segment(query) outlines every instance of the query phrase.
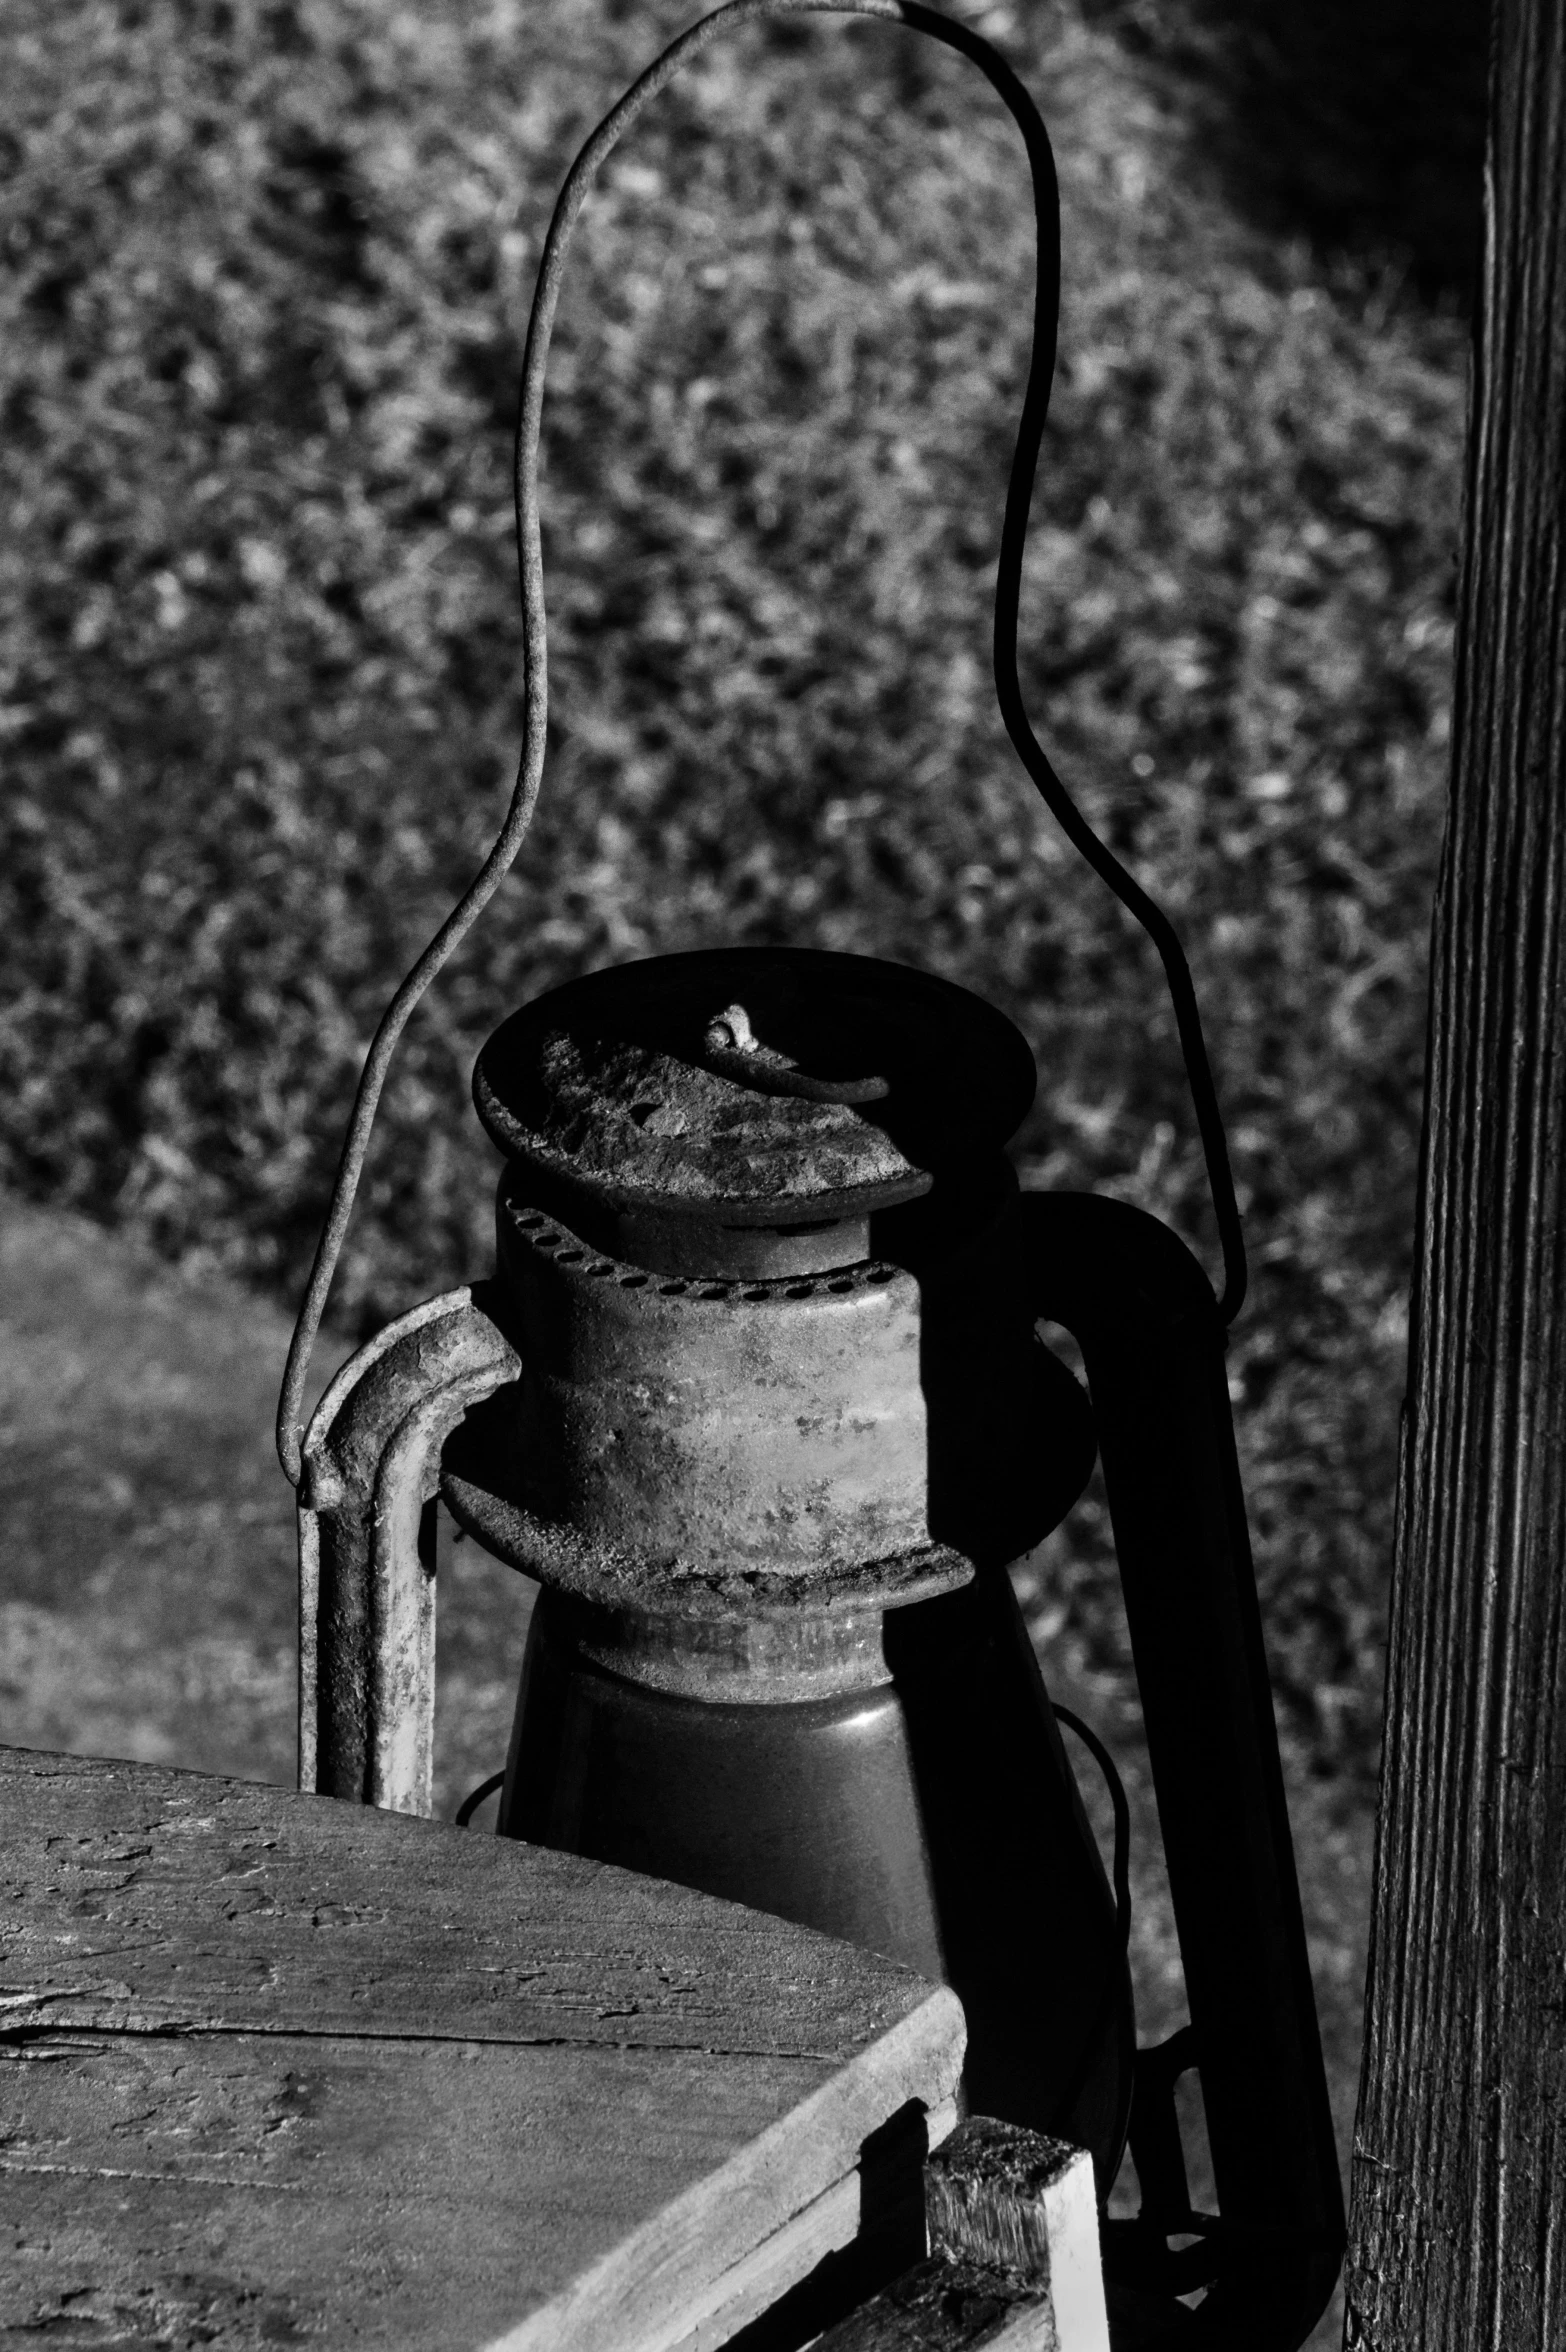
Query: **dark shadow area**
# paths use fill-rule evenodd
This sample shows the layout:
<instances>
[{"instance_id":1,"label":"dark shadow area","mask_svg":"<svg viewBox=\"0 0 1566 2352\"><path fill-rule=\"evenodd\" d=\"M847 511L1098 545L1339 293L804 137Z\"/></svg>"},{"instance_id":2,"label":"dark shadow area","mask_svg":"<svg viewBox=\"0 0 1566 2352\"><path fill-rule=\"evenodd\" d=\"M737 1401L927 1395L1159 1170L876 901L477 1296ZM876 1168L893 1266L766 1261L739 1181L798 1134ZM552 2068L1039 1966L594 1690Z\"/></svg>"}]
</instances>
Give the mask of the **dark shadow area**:
<instances>
[{"instance_id":1,"label":"dark shadow area","mask_svg":"<svg viewBox=\"0 0 1566 2352\"><path fill-rule=\"evenodd\" d=\"M733 2352L799 2352L924 2258L923 2162L929 2151L928 2114L919 2101L911 2101L864 2141L860 2157L861 2205L859 2231L851 2242L829 2255L775 2303L727 2340Z\"/></svg>"},{"instance_id":2,"label":"dark shadow area","mask_svg":"<svg viewBox=\"0 0 1566 2352\"><path fill-rule=\"evenodd\" d=\"M1236 204L1269 234L1304 235L1323 253L1343 252L1401 265L1422 297L1471 303L1478 273L1487 64L1488 0L1087 0L1088 17L1183 81Z\"/></svg>"}]
</instances>

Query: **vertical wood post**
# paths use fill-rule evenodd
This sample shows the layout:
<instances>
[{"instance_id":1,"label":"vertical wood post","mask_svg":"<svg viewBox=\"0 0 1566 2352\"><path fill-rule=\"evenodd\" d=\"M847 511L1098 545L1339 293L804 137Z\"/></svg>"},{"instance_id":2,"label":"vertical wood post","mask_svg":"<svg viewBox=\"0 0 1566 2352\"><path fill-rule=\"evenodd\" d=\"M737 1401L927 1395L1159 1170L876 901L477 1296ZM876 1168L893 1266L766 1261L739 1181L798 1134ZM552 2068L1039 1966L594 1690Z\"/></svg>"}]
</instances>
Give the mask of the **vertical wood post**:
<instances>
[{"instance_id":1,"label":"vertical wood post","mask_svg":"<svg viewBox=\"0 0 1566 2352\"><path fill-rule=\"evenodd\" d=\"M1543 2352L1566 2344L1566 11L1559 0L1494 0L1483 295L1477 333L1460 606L1451 804L1435 911L1426 1129L1390 1632L1385 1750L1364 2065L1357 2125L1345 2343L1369 2352Z\"/></svg>"}]
</instances>

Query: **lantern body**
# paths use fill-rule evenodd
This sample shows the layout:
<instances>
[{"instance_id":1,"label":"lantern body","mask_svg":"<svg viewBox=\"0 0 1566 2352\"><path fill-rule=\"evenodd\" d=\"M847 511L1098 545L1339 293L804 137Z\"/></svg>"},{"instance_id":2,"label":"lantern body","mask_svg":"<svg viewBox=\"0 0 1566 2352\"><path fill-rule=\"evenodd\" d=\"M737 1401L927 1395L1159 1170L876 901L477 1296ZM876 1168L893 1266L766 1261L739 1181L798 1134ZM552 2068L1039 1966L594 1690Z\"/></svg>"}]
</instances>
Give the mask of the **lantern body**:
<instances>
[{"instance_id":1,"label":"lantern body","mask_svg":"<svg viewBox=\"0 0 1566 2352\"><path fill-rule=\"evenodd\" d=\"M469 1523L547 1577L534 1613L500 1815L501 1831L688 1883L868 1945L956 1987L969 2020L965 2096L976 2111L1052 2128L1090 2147L1106 2194L1126 2133L1135 2038L1113 1902L1003 1563L1047 1534L1085 1483L1094 1450L1086 1402L1068 1371L1039 1344L984 1233L915 1274L885 1262L770 1282L658 1277L606 1257L528 1205L509 1176L500 1197L501 1263L516 1306L525 1373L512 1401L514 1482L506 1525L467 1497Z\"/></svg>"},{"instance_id":2,"label":"lantern body","mask_svg":"<svg viewBox=\"0 0 1566 2352\"><path fill-rule=\"evenodd\" d=\"M482 1116L509 1153L497 1214L499 1265L523 1367L521 1380L477 1420L489 1482L448 1453L447 1499L485 1543L541 1577L501 1807L502 1831L667 1876L862 1942L956 1986L969 2018L966 2096L981 2111L1069 2134L1091 2148L1106 2193L1125 2138L1135 2040L1114 1902L1005 1571L1055 1526L1086 1483L1095 1447L1081 1387L1041 1342L1003 1240L1016 1186L999 1147L1033 1091L1032 1056L1002 1017L945 983L862 959L777 950L666 957L567 986L517 1015L484 1050L474 1084Z\"/></svg>"},{"instance_id":3,"label":"lantern body","mask_svg":"<svg viewBox=\"0 0 1566 2352\"><path fill-rule=\"evenodd\" d=\"M434 1491L492 1554L541 1580L501 1799L502 1831L666 1876L868 1944L956 1987L969 2020L968 2105L1086 2144L1105 2194L1129 2131L1143 2215L1103 2224L1108 2270L1127 2293L1210 2287L1210 2338L1284 2352L1302 2342L1330 2290L1341 2246L1341 2203L1215 1302L1202 1270L1169 1229L1127 1204L1082 1194L1019 1194L1001 1150L1032 1097L1033 1060L1008 1023L959 989L899 967L793 950L664 957L570 984L511 1017L479 1057L474 1097L502 1153L497 1280L417 1307L342 1370L310 1425L301 1516L301 1779L326 1793L428 1811L433 1719L433 1593L420 1513ZM1123 1930L1005 1571L1060 1522L1097 1454L1103 1462L1192 2020L1160 2050L1135 2052ZM1173 2085L1197 2066L1222 2217L1191 2212ZM1040 1318L1076 1337L1092 1399L1039 1338Z\"/></svg>"}]
</instances>

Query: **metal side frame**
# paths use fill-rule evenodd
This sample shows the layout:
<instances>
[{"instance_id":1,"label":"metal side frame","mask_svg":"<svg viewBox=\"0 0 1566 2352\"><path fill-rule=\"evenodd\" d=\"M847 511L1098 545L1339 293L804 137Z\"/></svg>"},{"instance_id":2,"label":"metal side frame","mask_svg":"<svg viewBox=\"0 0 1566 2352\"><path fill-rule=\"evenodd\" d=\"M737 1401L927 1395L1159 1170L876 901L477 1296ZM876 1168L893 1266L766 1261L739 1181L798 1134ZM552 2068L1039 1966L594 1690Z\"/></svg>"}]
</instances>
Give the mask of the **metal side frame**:
<instances>
[{"instance_id":1,"label":"metal side frame","mask_svg":"<svg viewBox=\"0 0 1566 2352\"><path fill-rule=\"evenodd\" d=\"M500 1322L495 1286L481 1282L424 1302L371 1339L335 1375L312 1417L305 1440L299 1499L299 1788L426 1818L432 1811L435 1602L433 1545L423 1537L426 1507L437 1494L441 1448L469 1408L519 1376L521 1360Z\"/></svg>"}]
</instances>

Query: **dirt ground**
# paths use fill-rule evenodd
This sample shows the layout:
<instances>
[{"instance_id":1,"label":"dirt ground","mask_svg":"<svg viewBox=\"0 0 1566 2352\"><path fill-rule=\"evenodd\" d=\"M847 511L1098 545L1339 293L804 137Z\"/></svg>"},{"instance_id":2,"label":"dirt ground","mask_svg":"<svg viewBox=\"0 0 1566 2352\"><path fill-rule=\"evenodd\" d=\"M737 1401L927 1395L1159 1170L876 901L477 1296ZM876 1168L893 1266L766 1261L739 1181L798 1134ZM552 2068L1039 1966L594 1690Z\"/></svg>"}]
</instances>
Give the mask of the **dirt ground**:
<instances>
[{"instance_id":1,"label":"dirt ground","mask_svg":"<svg viewBox=\"0 0 1566 2352\"><path fill-rule=\"evenodd\" d=\"M286 1784L294 1780L295 1580L292 1498L272 1451L272 1419L289 1326L275 1308L240 1290L182 1276L86 1222L0 1199L0 1737L10 1744L155 1761ZM436 1810L448 1818L468 1788L503 1763L532 1590L445 1528L439 1570ZM1358 2072L1372 1837L1369 1812L1291 1769L1290 1801L1332 2095L1345 2174ZM1134 1967L1142 2040L1159 2039L1181 2022L1184 1996L1146 1763L1129 1694L1064 1681L1043 1661L1056 1697L1096 1723L1118 1756L1133 1807ZM1107 1847L1109 1807L1084 1771L1084 1793ZM1321 2350L1340 2341L1335 2310L1311 2339ZM322 1380L341 1350L322 1347Z\"/></svg>"},{"instance_id":2,"label":"dirt ground","mask_svg":"<svg viewBox=\"0 0 1566 2352\"><path fill-rule=\"evenodd\" d=\"M0 1201L0 1736L11 1744L156 1761L289 1785L295 1780L296 1579L292 1496L274 1454L271 1425L290 1326L269 1303L209 1280L191 1281L84 1221ZM443 1530L436 1804L448 1816L469 1787L503 1762L531 1591L525 1580L479 1554ZM343 1353L323 1341L316 1391Z\"/></svg>"}]
</instances>

